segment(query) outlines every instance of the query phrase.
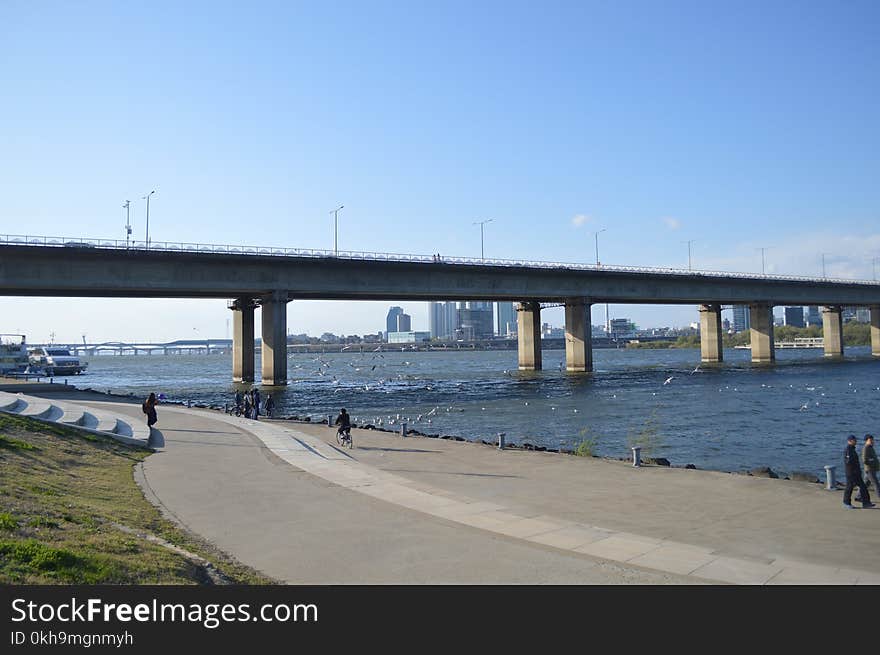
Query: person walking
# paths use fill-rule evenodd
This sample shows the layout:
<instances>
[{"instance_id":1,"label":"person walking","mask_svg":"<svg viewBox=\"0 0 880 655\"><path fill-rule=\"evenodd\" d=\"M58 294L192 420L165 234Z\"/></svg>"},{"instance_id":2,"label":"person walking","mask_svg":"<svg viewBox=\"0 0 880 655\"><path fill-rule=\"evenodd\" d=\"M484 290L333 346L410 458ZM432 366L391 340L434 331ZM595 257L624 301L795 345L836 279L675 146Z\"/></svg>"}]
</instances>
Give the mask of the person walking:
<instances>
[{"instance_id":1,"label":"person walking","mask_svg":"<svg viewBox=\"0 0 880 655\"><path fill-rule=\"evenodd\" d=\"M240 416L242 411L242 395L240 390L236 390L235 397L235 405L234 412L236 416Z\"/></svg>"},{"instance_id":2,"label":"person walking","mask_svg":"<svg viewBox=\"0 0 880 655\"><path fill-rule=\"evenodd\" d=\"M159 404L155 393L151 393L141 406L143 411L147 416L147 425L151 428L157 421L156 405Z\"/></svg>"},{"instance_id":3,"label":"person walking","mask_svg":"<svg viewBox=\"0 0 880 655\"><path fill-rule=\"evenodd\" d=\"M272 418L272 415L274 411L275 405L274 398L273 400L272 394L268 394L266 399L265 406L266 414L268 418Z\"/></svg>"},{"instance_id":4,"label":"person walking","mask_svg":"<svg viewBox=\"0 0 880 655\"><path fill-rule=\"evenodd\" d=\"M249 390L244 393L244 414L245 418L250 418L251 414L252 402L252 396Z\"/></svg>"},{"instance_id":5,"label":"person walking","mask_svg":"<svg viewBox=\"0 0 880 655\"><path fill-rule=\"evenodd\" d=\"M855 509L851 503L852 493L855 486L858 486L860 494L857 500L861 500L863 508L875 507L871 501L868 491L862 478L858 455L855 448L857 438L853 435L849 435L847 439L847 446L845 450L844 457L846 480L846 485L844 493L843 506L846 509Z\"/></svg>"},{"instance_id":6,"label":"person walking","mask_svg":"<svg viewBox=\"0 0 880 655\"><path fill-rule=\"evenodd\" d=\"M866 489L870 487L873 482L875 493L880 493L880 482L878 482L878 470L880 470L880 462L874 449L874 437L870 434L866 434L864 438L864 444L862 452L862 462L864 469ZM857 502L862 499L856 498Z\"/></svg>"},{"instance_id":7,"label":"person walking","mask_svg":"<svg viewBox=\"0 0 880 655\"><path fill-rule=\"evenodd\" d=\"M253 409L254 407L253 416L254 420L258 420L260 412L262 399L259 390L255 387L253 391Z\"/></svg>"}]
</instances>

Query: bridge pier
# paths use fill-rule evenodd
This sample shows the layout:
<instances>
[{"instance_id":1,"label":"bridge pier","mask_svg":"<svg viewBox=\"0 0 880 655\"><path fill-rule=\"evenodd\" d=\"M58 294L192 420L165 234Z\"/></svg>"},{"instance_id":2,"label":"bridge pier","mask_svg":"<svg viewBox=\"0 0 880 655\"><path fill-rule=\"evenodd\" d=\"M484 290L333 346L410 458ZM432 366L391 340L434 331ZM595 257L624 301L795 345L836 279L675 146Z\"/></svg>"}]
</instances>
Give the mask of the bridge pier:
<instances>
[{"instance_id":1,"label":"bridge pier","mask_svg":"<svg viewBox=\"0 0 880 655\"><path fill-rule=\"evenodd\" d=\"M874 305L870 307L870 327L872 351L872 355L876 357L880 357L880 305Z\"/></svg>"},{"instance_id":2,"label":"bridge pier","mask_svg":"<svg viewBox=\"0 0 880 655\"><path fill-rule=\"evenodd\" d=\"M251 298L240 298L231 302L229 306L233 313L233 382L253 382L255 377L254 363L255 359L254 316L255 304Z\"/></svg>"},{"instance_id":3,"label":"bridge pier","mask_svg":"<svg viewBox=\"0 0 880 655\"><path fill-rule=\"evenodd\" d=\"M592 351L591 304L582 298L576 298L565 301L565 334L566 370L570 372L589 372L593 371Z\"/></svg>"},{"instance_id":4,"label":"bridge pier","mask_svg":"<svg viewBox=\"0 0 880 655\"><path fill-rule=\"evenodd\" d=\"M286 307L288 300L286 292L278 291L261 298L262 342L262 384L269 386L281 386L287 384L287 344Z\"/></svg>"},{"instance_id":5,"label":"bridge pier","mask_svg":"<svg viewBox=\"0 0 880 655\"><path fill-rule=\"evenodd\" d=\"M842 306L823 306L822 311L824 350L825 357L842 357L843 355Z\"/></svg>"},{"instance_id":6,"label":"bridge pier","mask_svg":"<svg viewBox=\"0 0 880 655\"><path fill-rule=\"evenodd\" d=\"M540 311L540 302L528 301L519 304L517 308L517 321L518 329L517 333L518 345L518 370L541 370L542 366Z\"/></svg>"},{"instance_id":7,"label":"bridge pier","mask_svg":"<svg viewBox=\"0 0 880 655\"><path fill-rule=\"evenodd\" d=\"M700 322L701 361L707 363L723 362L723 350L721 316L721 304L704 304L699 306Z\"/></svg>"},{"instance_id":8,"label":"bridge pier","mask_svg":"<svg viewBox=\"0 0 880 655\"><path fill-rule=\"evenodd\" d=\"M766 303L755 303L750 306L750 326L752 362L757 363L771 363L775 361L774 329L773 316L773 305Z\"/></svg>"}]
</instances>

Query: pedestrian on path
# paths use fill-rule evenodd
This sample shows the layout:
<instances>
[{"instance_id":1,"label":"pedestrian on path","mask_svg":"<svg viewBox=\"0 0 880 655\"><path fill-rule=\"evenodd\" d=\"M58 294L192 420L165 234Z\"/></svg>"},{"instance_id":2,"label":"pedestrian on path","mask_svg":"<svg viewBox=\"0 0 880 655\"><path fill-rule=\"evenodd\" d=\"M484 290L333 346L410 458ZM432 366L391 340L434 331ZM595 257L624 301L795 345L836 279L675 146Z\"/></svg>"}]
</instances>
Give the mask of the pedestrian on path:
<instances>
[{"instance_id":1,"label":"pedestrian on path","mask_svg":"<svg viewBox=\"0 0 880 655\"><path fill-rule=\"evenodd\" d=\"M880 482L878 482L878 470L880 470L880 462L874 449L874 437L870 434L866 434L864 438L864 444L862 454L862 463L864 468L865 478L865 486L869 488L873 482L875 493L880 493Z\"/></svg>"},{"instance_id":2,"label":"pedestrian on path","mask_svg":"<svg viewBox=\"0 0 880 655\"><path fill-rule=\"evenodd\" d=\"M272 394L268 394L266 399L265 406L266 414L268 418L272 418L272 415L274 411L275 405L274 398L273 400Z\"/></svg>"},{"instance_id":3,"label":"pedestrian on path","mask_svg":"<svg viewBox=\"0 0 880 655\"><path fill-rule=\"evenodd\" d=\"M159 404L155 393L151 393L148 398L143 402L142 409L147 416L147 423L148 427L152 427L157 421L156 405Z\"/></svg>"},{"instance_id":4,"label":"pedestrian on path","mask_svg":"<svg viewBox=\"0 0 880 655\"><path fill-rule=\"evenodd\" d=\"M845 509L855 509L851 503L852 493L854 487L858 485L860 494L856 501L862 501L862 507L867 508L874 507L874 503L870 502L870 496L863 480L858 455L855 448L857 438L853 435L849 435L844 455L845 470L846 476L846 485L844 493L843 505Z\"/></svg>"},{"instance_id":5,"label":"pedestrian on path","mask_svg":"<svg viewBox=\"0 0 880 655\"><path fill-rule=\"evenodd\" d=\"M255 387L253 391L253 409L254 407L253 416L254 420L258 420L260 412L261 406L261 396L259 390Z\"/></svg>"}]
</instances>

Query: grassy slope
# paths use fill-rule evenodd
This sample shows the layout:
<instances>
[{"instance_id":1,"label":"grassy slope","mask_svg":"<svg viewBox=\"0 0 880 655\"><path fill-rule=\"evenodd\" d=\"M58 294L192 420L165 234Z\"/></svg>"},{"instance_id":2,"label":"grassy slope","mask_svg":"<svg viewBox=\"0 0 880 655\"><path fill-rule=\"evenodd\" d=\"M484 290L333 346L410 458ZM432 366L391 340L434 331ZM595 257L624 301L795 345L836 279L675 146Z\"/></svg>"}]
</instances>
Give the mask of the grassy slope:
<instances>
[{"instance_id":1,"label":"grassy slope","mask_svg":"<svg viewBox=\"0 0 880 655\"><path fill-rule=\"evenodd\" d=\"M240 564L161 517L159 511L145 499L133 478L133 466L149 455L149 451L128 447L112 440L73 429L0 414L0 583L27 584L55 584L74 583L97 584L193 584L211 581L205 566L167 547L144 539L144 535L155 535L209 561L229 582L245 584L264 584L272 581Z\"/></svg>"}]
</instances>

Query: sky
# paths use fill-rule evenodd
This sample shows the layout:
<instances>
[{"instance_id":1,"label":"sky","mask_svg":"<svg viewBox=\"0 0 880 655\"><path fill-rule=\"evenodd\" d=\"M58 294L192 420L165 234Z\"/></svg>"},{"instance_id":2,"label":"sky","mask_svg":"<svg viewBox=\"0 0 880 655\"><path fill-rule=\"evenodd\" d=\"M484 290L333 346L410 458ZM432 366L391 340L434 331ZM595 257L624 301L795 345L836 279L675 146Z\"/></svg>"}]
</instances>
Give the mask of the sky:
<instances>
[{"instance_id":1,"label":"sky","mask_svg":"<svg viewBox=\"0 0 880 655\"><path fill-rule=\"evenodd\" d=\"M880 4L872 0L839 2L421 2L38 2L2 0L0 9L0 233L125 239L125 200L130 200L133 237L145 238L145 196L150 190L150 239L159 241L334 248L333 209L339 206L339 250L479 256L483 219L485 257L594 263L597 237L602 263L687 268L689 240L694 269L760 272L762 251L767 273L820 275L824 253L827 276L871 279L880 263L880 85ZM223 301L0 298L0 332L25 332L30 341L129 340L224 337L230 315ZM389 305L400 305L413 316L413 329L429 328L426 303L292 301L287 309L290 332L362 334L382 330ZM696 306L611 306L612 317L628 316L641 326L686 325L697 318ZM543 320L561 326L562 312L544 311Z\"/></svg>"}]
</instances>

